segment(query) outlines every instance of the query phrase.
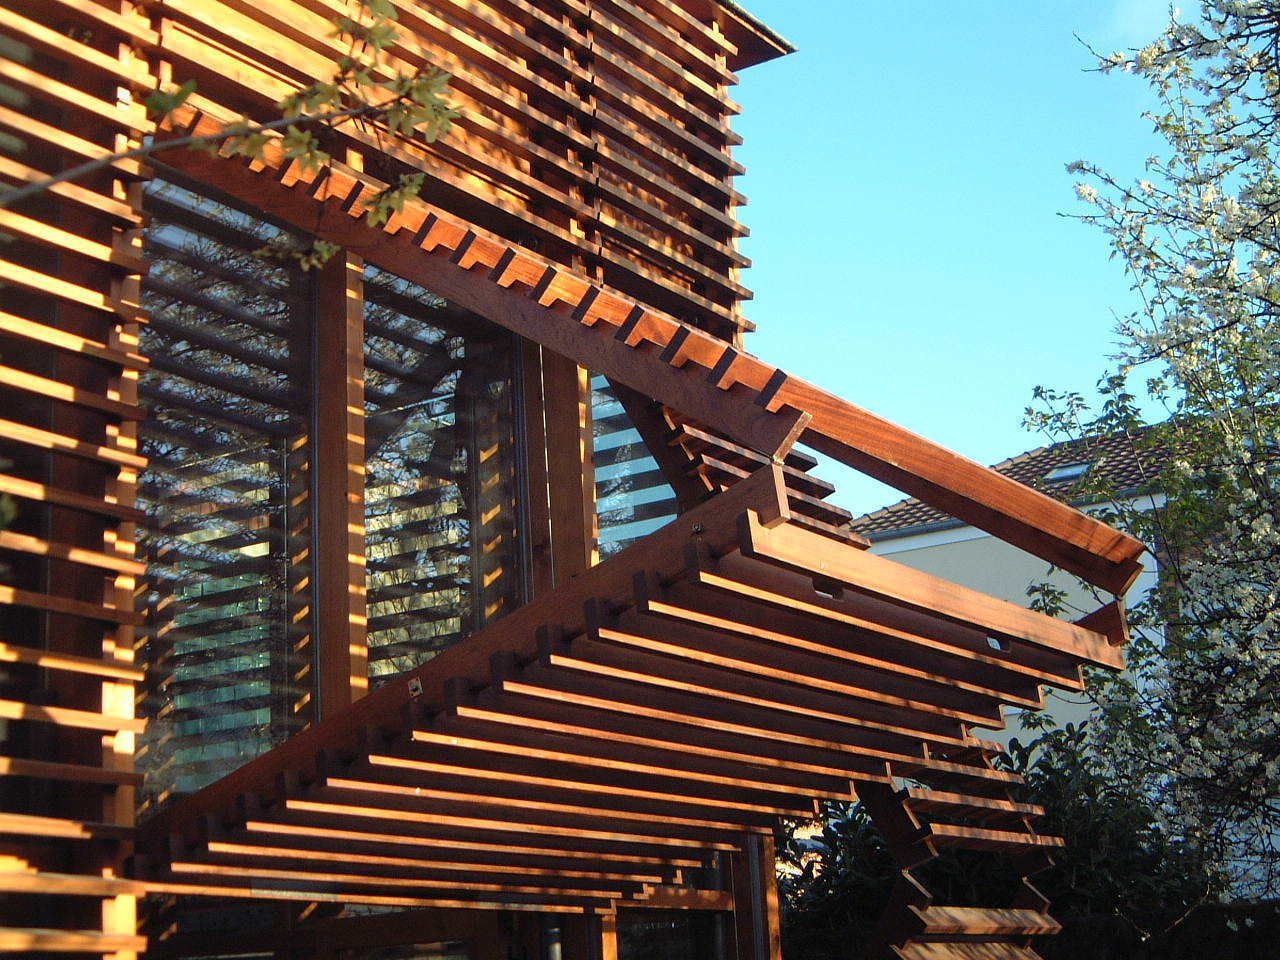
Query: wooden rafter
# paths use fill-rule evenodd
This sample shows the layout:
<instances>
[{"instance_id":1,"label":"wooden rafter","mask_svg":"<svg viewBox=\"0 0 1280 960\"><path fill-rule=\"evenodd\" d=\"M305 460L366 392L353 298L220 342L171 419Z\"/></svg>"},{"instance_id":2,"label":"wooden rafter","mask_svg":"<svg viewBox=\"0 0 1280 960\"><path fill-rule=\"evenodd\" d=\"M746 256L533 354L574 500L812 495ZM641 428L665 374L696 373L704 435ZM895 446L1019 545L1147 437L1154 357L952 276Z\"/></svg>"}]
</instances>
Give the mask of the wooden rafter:
<instances>
[{"instance_id":1,"label":"wooden rafter","mask_svg":"<svg viewBox=\"0 0 1280 960\"><path fill-rule=\"evenodd\" d=\"M264 166L275 170L275 179L266 178L238 162L197 155L173 155L173 161L287 216L319 220L324 230L374 261L414 277L442 296L716 429L735 441L772 459L783 459L798 440L1116 594L1123 594L1141 571L1142 543L1068 506L941 447L737 349L718 338L616 294L501 239L479 231L421 202L410 203L378 233L359 221L380 186L367 176L335 165L320 177L270 149ZM188 110L182 126L197 131L216 128L216 122Z\"/></svg>"},{"instance_id":2,"label":"wooden rafter","mask_svg":"<svg viewBox=\"0 0 1280 960\"><path fill-rule=\"evenodd\" d=\"M780 465L759 470L621 552L173 807L146 827L139 847L149 881L216 896L249 883L264 896L400 902L408 889L482 907L496 903L604 913L657 896L670 905L707 908L717 891L699 888L691 871L719 852L733 853L739 868L758 859L778 817L811 817L817 800L860 798L881 825L913 891L909 872L948 846L1013 855L1024 873L1034 873L1061 842L1036 830L1040 810L1011 797L1020 779L989 762L998 748L974 735L973 727L1001 727L1003 706L1037 708L1043 679L1078 680L1081 665L1119 666L1118 652L1106 635L924 577L796 521ZM901 913L886 921L885 941L906 951L957 931L994 942L1053 930L1042 905L990 908L934 907L924 893L900 897Z\"/></svg>"}]
</instances>

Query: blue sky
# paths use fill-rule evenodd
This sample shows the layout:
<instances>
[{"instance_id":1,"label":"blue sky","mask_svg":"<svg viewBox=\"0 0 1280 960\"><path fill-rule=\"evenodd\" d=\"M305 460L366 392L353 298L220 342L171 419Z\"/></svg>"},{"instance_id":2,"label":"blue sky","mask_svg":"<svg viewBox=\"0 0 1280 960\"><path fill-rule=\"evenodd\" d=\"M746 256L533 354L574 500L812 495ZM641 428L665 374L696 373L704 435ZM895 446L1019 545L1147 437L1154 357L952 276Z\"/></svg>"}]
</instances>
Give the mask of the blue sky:
<instances>
[{"instance_id":1,"label":"blue sky","mask_svg":"<svg viewBox=\"0 0 1280 960\"><path fill-rule=\"evenodd\" d=\"M746 311L760 329L747 340L751 351L977 460L991 463L1042 442L1019 425L1035 384L1088 390L1112 353L1114 316L1132 305L1127 282L1100 233L1057 215L1077 205L1065 164L1079 157L1135 177L1157 145L1140 113L1149 105L1145 86L1131 77L1086 72L1090 58L1074 34L1105 50L1141 45L1157 35L1168 11L1165 0L922 2L875 3L853 0L747 0L747 7L797 45L797 54L743 71L736 97L744 108L735 125L747 141L735 153L749 171L738 183L751 200L741 215L753 232L743 249L755 261L745 280L757 295ZM862 511L898 499L895 493L848 471L828 468L845 506Z\"/></svg>"}]
</instances>

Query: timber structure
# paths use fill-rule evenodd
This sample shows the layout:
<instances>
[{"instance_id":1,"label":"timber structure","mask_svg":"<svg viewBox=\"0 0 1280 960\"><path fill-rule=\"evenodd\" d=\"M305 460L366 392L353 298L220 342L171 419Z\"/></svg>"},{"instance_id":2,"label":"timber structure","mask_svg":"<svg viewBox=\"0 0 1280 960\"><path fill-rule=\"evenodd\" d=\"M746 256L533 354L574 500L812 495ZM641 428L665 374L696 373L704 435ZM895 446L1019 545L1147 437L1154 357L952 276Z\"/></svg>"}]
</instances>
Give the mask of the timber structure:
<instances>
[{"instance_id":1,"label":"timber structure","mask_svg":"<svg viewBox=\"0 0 1280 960\"><path fill-rule=\"evenodd\" d=\"M281 97L331 75L344 51L329 22L358 8L346 0L0 0L0 184L10 190L103 158L110 161L0 210L0 575L0 954L81 956L633 960L654 937L673 936L671 955L778 960L781 952L773 838L782 823L813 818L825 800L860 800L883 833L902 873L869 955L915 960L1033 960L1033 939L1058 929L1033 881L1058 846L980 731L1002 727L1004 708L1039 709L1044 686L1081 690L1083 666L1120 669L1127 627L1119 598L1075 623L1033 612L871 555L805 448L833 457L1121 597L1140 571L1141 543L750 354L731 98L736 73L791 48L730 0L393 0L399 34L379 61L387 76L435 66L451 74L456 128L435 143L357 122L324 133L328 164L311 170L271 137L260 157L178 148L120 158L138 144L217 132L241 117L270 121ZM935 903L926 865L950 847L1005 860L1017 880L1005 903ZM364 212L406 173L424 175L422 194L374 228ZM141 105L150 93L192 79L197 91L159 123ZM267 251L302 248L320 238L340 251L315 270Z\"/></svg>"}]
</instances>

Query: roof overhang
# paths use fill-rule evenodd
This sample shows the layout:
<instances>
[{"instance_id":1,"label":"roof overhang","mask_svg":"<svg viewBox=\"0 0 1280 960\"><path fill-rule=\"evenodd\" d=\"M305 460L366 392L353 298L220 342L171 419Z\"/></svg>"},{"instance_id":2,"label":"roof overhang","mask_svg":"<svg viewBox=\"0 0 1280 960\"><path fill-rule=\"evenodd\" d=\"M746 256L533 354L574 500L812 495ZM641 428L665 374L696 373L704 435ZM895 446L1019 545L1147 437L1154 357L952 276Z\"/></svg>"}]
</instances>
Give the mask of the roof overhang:
<instances>
[{"instance_id":1,"label":"roof overhang","mask_svg":"<svg viewBox=\"0 0 1280 960\"><path fill-rule=\"evenodd\" d=\"M892 786L895 777L937 782L953 793L980 797L1018 781L986 761L998 748L971 735L969 727L1001 727L1003 706L1037 707L1043 682L1079 690L1082 664L1121 665L1112 617L1074 625L945 582L868 553L861 543L825 535L797 521L787 506L783 473L777 466L761 469L605 562L545 595L162 813L143 828L138 860L155 889L238 897L359 902L405 907L459 907L607 913L682 889L686 904L716 907L716 891L702 889L698 870L757 836L770 836L776 819L813 816L819 799L853 799L855 790Z\"/></svg>"},{"instance_id":2,"label":"roof overhang","mask_svg":"<svg viewBox=\"0 0 1280 960\"><path fill-rule=\"evenodd\" d=\"M762 63L795 52L795 46L734 0L690 0L689 6L695 8L701 6L719 8L722 26L728 39L737 49L736 55L730 58L729 67L735 71Z\"/></svg>"}]
</instances>

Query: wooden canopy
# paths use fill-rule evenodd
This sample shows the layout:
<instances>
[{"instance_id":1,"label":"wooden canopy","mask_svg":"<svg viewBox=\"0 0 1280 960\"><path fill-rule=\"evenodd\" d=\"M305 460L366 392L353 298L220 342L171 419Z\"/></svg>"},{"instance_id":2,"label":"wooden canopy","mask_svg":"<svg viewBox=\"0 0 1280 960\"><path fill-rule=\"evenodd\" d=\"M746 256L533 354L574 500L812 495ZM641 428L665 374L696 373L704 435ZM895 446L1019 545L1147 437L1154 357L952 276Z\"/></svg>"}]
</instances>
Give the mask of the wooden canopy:
<instances>
[{"instance_id":1,"label":"wooden canopy","mask_svg":"<svg viewBox=\"0 0 1280 960\"><path fill-rule=\"evenodd\" d=\"M1121 631L1109 635L998 601L867 553L862 542L819 532L790 512L781 467L765 467L626 550L176 805L146 826L139 847L145 877L192 892L407 906L458 906L603 912L652 899L687 906L716 906L721 885L706 882L718 854L771 841L776 818L809 818L817 800L864 797L905 869L949 846L1013 853L1024 873L1035 872L1059 841L1036 832L1037 809L1009 798L1018 778L989 764L998 749L970 731L1002 726L1001 707L1039 708L1042 684L1080 690L1082 664L1119 667ZM1050 930L1053 922L1037 910L967 913L977 926L998 920L1019 935ZM952 916L922 895L910 903L923 934Z\"/></svg>"}]
</instances>

